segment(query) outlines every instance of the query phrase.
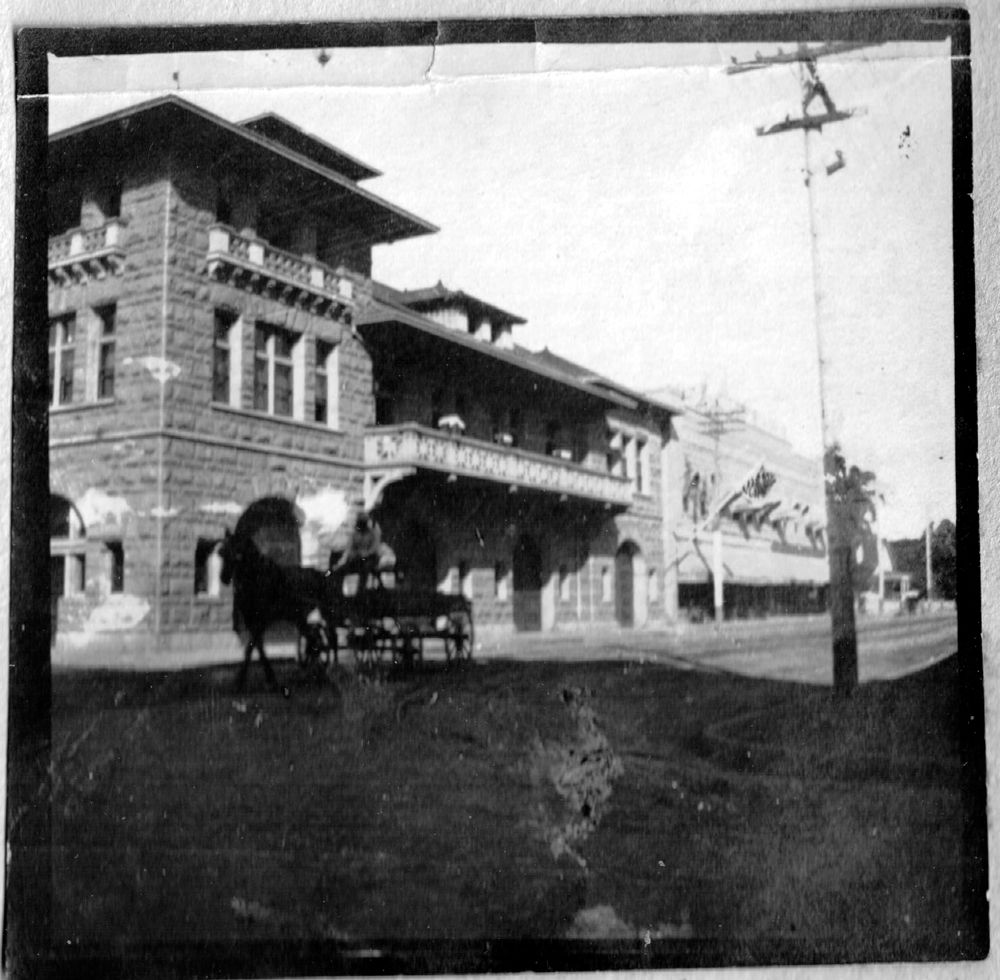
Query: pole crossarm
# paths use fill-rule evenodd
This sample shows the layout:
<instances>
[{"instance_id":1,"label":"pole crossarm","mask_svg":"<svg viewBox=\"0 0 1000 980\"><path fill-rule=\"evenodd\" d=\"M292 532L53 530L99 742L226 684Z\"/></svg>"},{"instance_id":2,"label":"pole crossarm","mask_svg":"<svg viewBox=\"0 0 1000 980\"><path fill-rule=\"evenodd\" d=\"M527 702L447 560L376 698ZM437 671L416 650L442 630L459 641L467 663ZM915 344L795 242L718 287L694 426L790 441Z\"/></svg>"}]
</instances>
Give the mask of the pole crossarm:
<instances>
[{"instance_id":1,"label":"pole crossarm","mask_svg":"<svg viewBox=\"0 0 1000 980\"><path fill-rule=\"evenodd\" d=\"M761 126L755 127L756 136L767 136L800 129L821 131L823 126L849 119L855 116L863 115L868 111L863 106L851 109L830 111L820 114L805 114L800 117L793 118L788 116L782 121L767 127Z\"/></svg>"},{"instance_id":2,"label":"pole crossarm","mask_svg":"<svg viewBox=\"0 0 1000 980\"><path fill-rule=\"evenodd\" d=\"M776 55L764 56L757 52L751 61L739 61L734 57L725 69L726 74L737 74L759 70L776 65L813 62L818 58L865 48L879 46L882 42L829 42L811 47L803 43L799 44L794 52L784 52L780 47Z\"/></svg>"}]
</instances>

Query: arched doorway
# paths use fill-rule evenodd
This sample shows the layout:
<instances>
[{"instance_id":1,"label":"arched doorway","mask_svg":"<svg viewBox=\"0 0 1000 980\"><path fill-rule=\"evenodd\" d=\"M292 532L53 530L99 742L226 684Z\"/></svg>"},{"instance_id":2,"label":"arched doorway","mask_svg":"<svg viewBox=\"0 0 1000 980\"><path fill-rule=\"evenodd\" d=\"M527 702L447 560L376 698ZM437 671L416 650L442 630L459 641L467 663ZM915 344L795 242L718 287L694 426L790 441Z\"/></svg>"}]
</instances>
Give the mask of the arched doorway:
<instances>
[{"instance_id":1,"label":"arched doorway","mask_svg":"<svg viewBox=\"0 0 1000 980\"><path fill-rule=\"evenodd\" d=\"M647 614L647 598L645 562L638 546L633 541L625 541L618 549L615 560L615 609L617 622L622 626L628 628L645 625Z\"/></svg>"},{"instance_id":2,"label":"arched doorway","mask_svg":"<svg viewBox=\"0 0 1000 980\"><path fill-rule=\"evenodd\" d=\"M541 554L535 541L527 535L521 535L516 542L513 553L512 569L513 575L513 615L515 628L520 631L539 631L542 627L542 610L541 601L542 571Z\"/></svg>"},{"instance_id":3,"label":"arched doorway","mask_svg":"<svg viewBox=\"0 0 1000 980\"><path fill-rule=\"evenodd\" d=\"M300 520L294 503L282 497L267 497L256 501L249 505L237 522L234 533L238 536L248 536L261 552L282 565L299 566L301 562Z\"/></svg>"}]
</instances>

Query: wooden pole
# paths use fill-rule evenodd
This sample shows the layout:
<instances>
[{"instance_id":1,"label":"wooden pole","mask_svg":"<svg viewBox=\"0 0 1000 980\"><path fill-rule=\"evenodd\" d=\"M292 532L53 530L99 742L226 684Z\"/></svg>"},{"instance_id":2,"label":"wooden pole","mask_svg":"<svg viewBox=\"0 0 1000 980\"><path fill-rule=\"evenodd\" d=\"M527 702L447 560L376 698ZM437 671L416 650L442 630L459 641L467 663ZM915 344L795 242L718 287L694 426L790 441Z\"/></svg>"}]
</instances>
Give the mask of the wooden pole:
<instances>
[{"instance_id":1,"label":"wooden pole","mask_svg":"<svg viewBox=\"0 0 1000 980\"><path fill-rule=\"evenodd\" d=\"M849 698L858 683L857 643L853 589L851 579L852 554L850 541L837 525L836 515L827 494L826 507L829 547L830 589L834 693L837 698ZM811 253L814 294L814 323L818 362L818 372L822 441L824 456L831 445L828 429L825 396L825 362L822 326L823 300L815 214L815 201L811 153L810 128L803 128L809 212ZM800 64L800 78L805 86L805 70Z\"/></svg>"}]
</instances>

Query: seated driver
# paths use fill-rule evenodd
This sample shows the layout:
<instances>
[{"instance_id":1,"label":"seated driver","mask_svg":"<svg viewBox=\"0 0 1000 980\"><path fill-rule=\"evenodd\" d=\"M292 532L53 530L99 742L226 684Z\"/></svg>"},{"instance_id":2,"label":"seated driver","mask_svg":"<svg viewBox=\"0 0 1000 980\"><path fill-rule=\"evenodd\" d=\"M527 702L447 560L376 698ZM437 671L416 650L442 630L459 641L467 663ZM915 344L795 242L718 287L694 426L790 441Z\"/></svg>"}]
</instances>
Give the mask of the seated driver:
<instances>
[{"instance_id":1,"label":"seated driver","mask_svg":"<svg viewBox=\"0 0 1000 980\"><path fill-rule=\"evenodd\" d=\"M368 586L369 577L374 575L377 580L384 566L384 556L387 549L391 556L392 552L383 545L379 525L369 513L361 511L356 520L347 549L332 569L342 577L355 572L359 576L358 593L364 591Z\"/></svg>"}]
</instances>

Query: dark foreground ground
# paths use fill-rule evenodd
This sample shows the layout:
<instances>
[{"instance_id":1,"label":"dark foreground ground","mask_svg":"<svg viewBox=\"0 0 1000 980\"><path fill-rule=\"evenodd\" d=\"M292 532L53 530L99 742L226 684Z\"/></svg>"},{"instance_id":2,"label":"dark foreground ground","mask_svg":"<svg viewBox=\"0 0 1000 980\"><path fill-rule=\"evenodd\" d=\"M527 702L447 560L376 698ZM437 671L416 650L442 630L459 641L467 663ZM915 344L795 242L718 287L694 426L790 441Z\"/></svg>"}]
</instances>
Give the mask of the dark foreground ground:
<instances>
[{"instance_id":1,"label":"dark foreground ground","mask_svg":"<svg viewBox=\"0 0 1000 980\"><path fill-rule=\"evenodd\" d=\"M293 973L297 964L338 972L587 966L960 959L985 955L984 897L975 891L981 800L964 779L964 694L955 656L902 679L864 684L850 703L835 703L828 688L654 662L615 660L520 662L498 659L450 671L431 663L417 676L382 681L352 677L321 686L279 663L293 694L287 701L265 691L255 671L246 695L232 693L233 669L220 667L165 673L57 670L54 679L53 736L54 939L69 957L109 956L144 974L154 961L214 955L218 973Z\"/></svg>"}]
</instances>

